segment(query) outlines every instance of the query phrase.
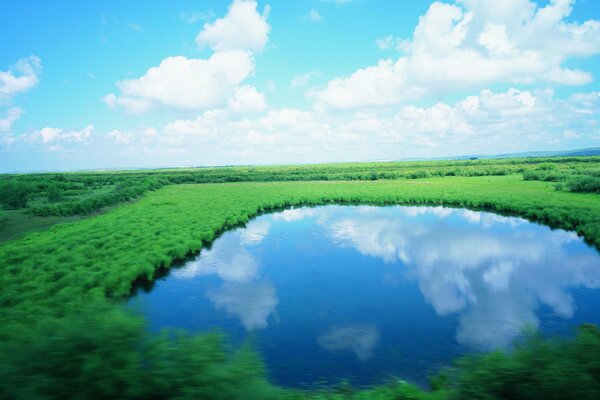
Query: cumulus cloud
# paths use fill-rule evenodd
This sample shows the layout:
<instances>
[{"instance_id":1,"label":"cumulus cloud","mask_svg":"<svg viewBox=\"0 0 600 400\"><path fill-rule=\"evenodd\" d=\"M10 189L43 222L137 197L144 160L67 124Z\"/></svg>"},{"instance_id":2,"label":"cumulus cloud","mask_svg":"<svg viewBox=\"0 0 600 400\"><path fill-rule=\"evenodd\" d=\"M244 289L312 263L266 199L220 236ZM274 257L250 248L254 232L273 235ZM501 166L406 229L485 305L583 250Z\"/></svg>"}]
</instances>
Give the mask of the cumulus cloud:
<instances>
[{"instance_id":1,"label":"cumulus cloud","mask_svg":"<svg viewBox=\"0 0 600 400\"><path fill-rule=\"evenodd\" d=\"M259 52L263 50L268 40L268 35L270 30L270 26L267 22L269 11L269 6L265 7L262 15L258 13L256 1L238 0L234 0L229 9L225 17L218 19L212 23L206 23L201 31L196 38L196 42L201 46L208 46L215 51L248 50L255 52Z\"/></svg>"},{"instance_id":2,"label":"cumulus cloud","mask_svg":"<svg viewBox=\"0 0 600 400\"><path fill-rule=\"evenodd\" d=\"M267 107L265 95L257 91L254 87L248 85L244 85L236 88L233 96L228 103L228 108L235 113L241 114L265 111Z\"/></svg>"},{"instance_id":3,"label":"cumulus cloud","mask_svg":"<svg viewBox=\"0 0 600 400\"><path fill-rule=\"evenodd\" d=\"M343 109L370 106L384 106L442 91L481 88L495 83L526 84L546 82L570 85L588 84L593 78L589 72L568 68L563 65L572 57L594 55L600 53L600 22L595 20L578 23L565 21L572 11L572 0L556 0L543 7L538 7L533 3L526 0L512 0L500 2L488 2L480 0L463 0L455 4L434 2L420 19L411 39L404 40L388 37L378 40L377 45L382 48L400 47L406 53L397 59L380 60L377 65L359 69L349 76L332 79L324 88L307 92L319 105Z\"/></svg>"},{"instance_id":4,"label":"cumulus cloud","mask_svg":"<svg viewBox=\"0 0 600 400\"><path fill-rule=\"evenodd\" d=\"M117 85L122 93L121 97L110 94L104 98L104 102L111 108L121 106L131 113L138 114L149 110L154 103L172 107L186 109L204 109L215 108L223 105L236 93L236 86L253 72L254 64L250 53L243 51L216 52L208 59L191 59L181 56L165 58L159 66L151 68L140 78L121 81Z\"/></svg>"},{"instance_id":5,"label":"cumulus cloud","mask_svg":"<svg viewBox=\"0 0 600 400\"><path fill-rule=\"evenodd\" d=\"M142 77L116 82L121 94L110 93L101 100L112 109L121 108L132 114L142 114L157 106L186 110L208 110L230 106L234 112L241 113L261 111L266 108L265 96L254 88L241 83L254 73L255 65L253 54L262 50L267 43L270 27L267 22L268 6L261 16L257 11L257 4L253 1L235 0L231 5L226 16L211 23L206 23L196 39L199 44L210 46L214 52L208 59L189 58L182 56L174 56L163 59L159 65L151 68Z\"/></svg>"},{"instance_id":6,"label":"cumulus cloud","mask_svg":"<svg viewBox=\"0 0 600 400\"><path fill-rule=\"evenodd\" d=\"M26 141L34 143L41 143L48 145L48 149L55 150L61 149L60 143L65 142L86 142L91 138L94 130L94 126L90 124L81 130L65 130L61 128L49 127L45 127L39 130L33 131L24 135Z\"/></svg>"},{"instance_id":7,"label":"cumulus cloud","mask_svg":"<svg viewBox=\"0 0 600 400\"><path fill-rule=\"evenodd\" d=\"M539 148L573 148L589 146L598 136L599 121L595 116L600 113L600 96L596 92L576 94L565 99L557 99L550 90L521 90L513 88L498 93L487 89L452 103L439 102L429 106L400 105L386 112L369 111L333 113L314 110L305 111L293 108L269 109L262 113L243 107L244 101L235 106L229 100L227 108L205 111L196 118L175 120L156 130L153 138L137 132L131 143L153 146L157 149L180 148L190 154L190 161L200 159L205 163L223 164L227 162L250 163L345 161L356 159L396 159L408 157L499 153ZM249 100L248 104L261 104Z\"/></svg>"},{"instance_id":8,"label":"cumulus cloud","mask_svg":"<svg viewBox=\"0 0 600 400\"><path fill-rule=\"evenodd\" d=\"M39 75L42 69L42 64L39 57L33 55L19 60L7 71L0 71L0 104L11 100L13 96L19 93L25 92L36 86L39 81Z\"/></svg>"}]
</instances>

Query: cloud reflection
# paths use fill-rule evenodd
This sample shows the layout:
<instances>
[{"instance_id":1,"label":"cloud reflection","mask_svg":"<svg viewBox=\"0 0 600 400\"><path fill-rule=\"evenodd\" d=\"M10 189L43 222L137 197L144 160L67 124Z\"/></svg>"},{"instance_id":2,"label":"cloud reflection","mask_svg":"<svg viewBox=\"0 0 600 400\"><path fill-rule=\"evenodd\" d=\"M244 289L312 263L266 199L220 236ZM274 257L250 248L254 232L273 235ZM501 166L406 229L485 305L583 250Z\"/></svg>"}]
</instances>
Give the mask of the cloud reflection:
<instances>
[{"instance_id":1,"label":"cloud reflection","mask_svg":"<svg viewBox=\"0 0 600 400\"><path fill-rule=\"evenodd\" d=\"M600 258L596 252L585 248L576 234L529 223L522 219L479 212L438 207L400 207L396 208L327 206L320 208L303 208L288 210L252 222L245 228L226 233L199 257L184 268L173 272L176 278L187 279L214 274L223 280L222 285L206 294L216 308L236 317L247 330L264 329L278 304L276 288L262 278L260 262L254 251L269 233L272 225L310 218L339 246L352 248L365 256L379 258L389 264L398 263L398 272L386 274L385 284L396 285L402 275L415 281L425 299L438 315L458 315L456 339L461 344L475 348L488 349L508 346L524 327L538 328L540 322L536 313L543 305L561 318L571 318L577 308L569 290L577 287L600 288ZM334 326L319 338L319 345L331 351L352 351L360 359L368 359L380 335L375 326L365 325Z\"/></svg>"},{"instance_id":2,"label":"cloud reflection","mask_svg":"<svg viewBox=\"0 0 600 400\"><path fill-rule=\"evenodd\" d=\"M357 325L347 325L331 327L327 332L317 338L317 340L320 346L326 350L334 352L352 351L359 360L366 361L371 357L380 337L379 331L375 325L370 324L364 325L359 324Z\"/></svg>"},{"instance_id":3,"label":"cloud reflection","mask_svg":"<svg viewBox=\"0 0 600 400\"><path fill-rule=\"evenodd\" d=\"M263 220L254 220L243 229L227 232L215 242L211 250L204 250L197 259L189 263L185 267L172 272L175 278L189 280L208 275L217 275L224 281L220 288L207 291L207 296L217 309L221 309L238 318L247 331L267 328L268 318L275 309L278 303L275 288L269 283L260 280L260 263L257 257L248 252L248 247L256 246L266 237L270 229L270 224Z\"/></svg>"},{"instance_id":4,"label":"cloud reflection","mask_svg":"<svg viewBox=\"0 0 600 400\"><path fill-rule=\"evenodd\" d=\"M268 317L274 310L277 305L278 301L274 287L270 283L264 282L226 282L219 288L207 293L208 298L214 303L217 308L223 309L229 314L238 317L244 328L248 331L264 329L268 326Z\"/></svg>"},{"instance_id":5,"label":"cloud reflection","mask_svg":"<svg viewBox=\"0 0 600 400\"><path fill-rule=\"evenodd\" d=\"M565 246L578 239L575 234L531 224L521 219L463 210L446 209L439 207L404 207L404 215L396 213L394 218L384 215L356 213L349 216L345 213L330 213L327 222L329 234L339 245L354 247L360 254L383 259L386 263L399 262L407 266L407 274L416 279L422 294L438 315L460 314L456 337L461 344L479 348L490 349L509 345L525 326L536 328L540 324L535 312L542 305L549 307L555 314L569 319L575 311L575 304L568 290L577 287L600 288L600 257L592 251L568 252ZM439 217L431 220L413 217L427 214ZM518 225L522 225L518 230L508 229Z\"/></svg>"}]
</instances>

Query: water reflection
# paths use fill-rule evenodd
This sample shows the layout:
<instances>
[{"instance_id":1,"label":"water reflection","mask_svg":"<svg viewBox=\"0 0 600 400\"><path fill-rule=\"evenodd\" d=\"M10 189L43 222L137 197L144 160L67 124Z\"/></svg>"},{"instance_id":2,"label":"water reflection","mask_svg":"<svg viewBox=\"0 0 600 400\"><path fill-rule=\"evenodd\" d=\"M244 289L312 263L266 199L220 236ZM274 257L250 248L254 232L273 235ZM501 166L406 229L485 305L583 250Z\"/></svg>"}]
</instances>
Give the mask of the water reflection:
<instances>
[{"instance_id":1,"label":"water reflection","mask_svg":"<svg viewBox=\"0 0 600 400\"><path fill-rule=\"evenodd\" d=\"M362 383L392 375L420 380L468 349L490 349L509 346L525 327L542 330L551 327L557 332L567 332L564 328L585 322L600 323L600 292L592 291L600 286L600 258L598 252L583 243L575 234L530 223L522 219L479 212L438 207L328 207L298 208L259 217L242 229L227 232L196 258L157 284L151 293L138 295L147 301L146 311L154 327L181 326L195 331L218 326L242 339L245 332L259 331L260 346L273 378L278 383L293 385L323 377L332 381L350 376Z\"/></svg>"},{"instance_id":2,"label":"water reflection","mask_svg":"<svg viewBox=\"0 0 600 400\"><path fill-rule=\"evenodd\" d=\"M568 290L575 287L598 288L600 284L600 267L598 255L591 252L570 252L566 247L572 242L580 240L575 234L562 231L554 231L530 224L530 228L502 230L502 225L512 228L524 224L524 220L465 210L456 210L438 207L411 207L402 209L405 216L412 218L422 215L434 215L437 220L416 220L359 214L341 218L333 214L322 223L329 227L329 233L339 245L352 247L365 256L378 257L389 263L399 262L409 269L405 272L417 281L422 294L438 315L460 313L456 337L461 344L486 349L508 346L524 327L538 328L539 320L534 311L544 304L559 316L567 319L573 315L575 305ZM451 216L480 226L484 229L475 229L466 225L442 223L438 220Z\"/></svg>"},{"instance_id":3,"label":"water reflection","mask_svg":"<svg viewBox=\"0 0 600 400\"><path fill-rule=\"evenodd\" d=\"M275 289L270 283L259 281L259 260L249 252L247 248L258 245L268 233L270 228L270 223L266 221L256 220L251 222L243 229L236 230L233 234L225 235L214 243L212 249L203 251L202 256L189 263L183 268L174 271L173 276L177 279L192 279L205 275L217 275L224 282L219 288L207 290L206 296L214 304L217 309L223 310L228 314L238 318L243 327L248 331L267 328L269 315L275 310L278 302Z\"/></svg>"},{"instance_id":4,"label":"water reflection","mask_svg":"<svg viewBox=\"0 0 600 400\"><path fill-rule=\"evenodd\" d=\"M347 351L351 351L359 360L364 361L368 360L372 355L380 336L379 332L375 325L370 324L368 325L356 325L336 326L332 327L325 333L319 336L317 340L320 346L325 349L332 352Z\"/></svg>"},{"instance_id":5,"label":"water reflection","mask_svg":"<svg viewBox=\"0 0 600 400\"><path fill-rule=\"evenodd\" d=\"M215 305L219 309L223 309L229 314L238 318L247 331L266 328L268 324L267 320L269 316L274 310L278 302L275 289L270 283L264 282L226 282L222 286L215 290L211 290L207 292L208 297Z\"/></svg>"}]
</instances>

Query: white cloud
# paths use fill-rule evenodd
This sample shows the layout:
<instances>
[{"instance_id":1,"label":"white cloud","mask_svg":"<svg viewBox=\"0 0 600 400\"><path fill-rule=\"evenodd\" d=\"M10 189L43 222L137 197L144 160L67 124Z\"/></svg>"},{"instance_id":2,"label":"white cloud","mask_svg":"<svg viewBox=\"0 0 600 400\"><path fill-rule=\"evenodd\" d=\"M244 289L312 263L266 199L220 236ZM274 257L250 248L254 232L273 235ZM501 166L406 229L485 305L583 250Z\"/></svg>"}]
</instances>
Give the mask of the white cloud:
<instances>
[{"instance_id":1,"label":"white cloud","mask_svg":"<svg viewBox=\"0 0 600 400\"><path fill-rule=\"evenodd\" d=\"M174 120L158 130L154 137L147 137L140 132L136 133L130 144L146 144L162 151L169 148L180 148L188 152L190 163L213 163L219 165L226 163L274 163L338 161L438 156L511 152L526 149L559 149L592 146L598 139L599 122L594 116L600 114L600 97L596 92L576 94L564 100L558 99L549 90L533 91L512 88L498 93L487 89L452 103L439 102L429 106L404 105L383 112L365 111L350 113L307 111L292 108L256 110L252 114L235 112L232 108L249 111L243 104L261 104L261 100L242 102L234 107L230 101L225 108L205 111L196 118Z\"/></svg>"},{"instance_id":2,"label":"white cloud","mask_svg":"<svg viewBox=\"0 0 600 400\"><path fill-rule=\"evenodd\" d=\"M308 97L315 99L317 104L335 108L346 109L368 106L384 106L394 104L400 101L419 97L424 93L424 89L413 84L403 72L406 68L406 59L403 58L396 62L389 59L380 61L377 65L358 70L348 77L330 80L324 90L311 90L307 92Z\"/></svg>"},{"instance_id":3,"label":"white cloud","mask_svg":"<svg viewBox=\"0 0 600 400\"><path fill-rule=\"evenodd\" d=\"M311 9L308 14L308 19L313 22L323 22L323 19L319 12L315 9Z\"/></svg>"},{"instance_id":4,"label":"white cloud","mask_svg":"<svg viewBox=\"0 0 600 400\"><path fill-rule=\"evenodd\" d=\"M0 71L0 104L3 102L10 101L15 94L25 92L36 86L39 81L39 75L42 69L42 66L40 58L34 55L19 60L7 71Z\"/></svg>"},{"instance_id":5,"label":"white cloud","mask_svg":"<svg viewBox=\"0 0 600 400\"><path fill-rule=\"evenodd\" d=\"M208 45L215 51L208 59L199 59L176 56L164 58L159 65L151 68L141 77L117 82L121 95L111 93L103 97L102 101L112 109L121 108L132 114L142 114L158 106L184 110L208 110L230 106L235 113L253 112L264 110L266 106L264 95L248 85L240 86L243 81L254 73L254 64L253 53L261 51L267 42L270 27L267 21L268 5L261 16L256 9L257 5L255 1L235 0L231 5L226 16L211 23L206 23L196 39L200 45Z\"/></svg>"},{"instance_id":6,"label":"white cloud","mask_svg":"<svg viewBox=\"0 0 600 400\"><path fill-rule=\"evenodd\" d=\"M321 76L321 73L317 71L310 71L305 73L296 75L293 78L290 83L290 87L293 88L299 88L306 87L309 83L312 78L316 77Z\"/></svg>"},{"instance_id":7,"label":"white cloud","mask_svg":"<svg viewBox=\"0 0 600 400\"><path fill-rule=\"evenodd\" d=\"M235 89L235 93L228 103L228 108L234 112L240 114L264 111L267 107L266 102L265 95L257 91L254 87L248 85L244 85Z\"/></svg>"},{"instance_id":8,"label":"white cloud","mask_svg":"<svg viewBox=\"0 0 600 400\"><path fill-rule=\"evenodd\" d=\"M135 115L139 115L144 113L150 110L152 106L152 102L147 99L143 98L138 98L123 96L117 96L111 93L103 97L102 100L108 107L112 109L116 109L120 107L124 108L129 114Z\"/></svg>"},{"instance_id":9,"label":"white cloud","mask_svg":"<svg viewBox=\"0 0 600 400\"><path fill-rule=\"evenodd\" d=\"M268 36L270 29L267 19L269 11L269 6L265 7L262 15L258 13L256 1L238 0L234 0L229 9L225 17L218 19L212 23L206 23L201 31L196 38L196 42L201 46L210 46L214 51L249 50L255 52L261 52L268 41Z\"/></svg>"},{"instance_id":10,"label":"white cloud","mask_svg":"<svg viewBox=\"0 0 600 400\"><path fill-rule=\"evenodd\" d=\"M13 125L21 116L24 112L24 110L18 107L12 107L5 112L5 116L0 116L0 132L7 132L11 130Z\"/></svg>"},{"instance_id":11,"label":"white cloud","mask_svg":"<svg viewBox=\"0 0 600 400\"><path fill-rule=\"evenodd\" d=\"M106 134L110 137L113 138L116 143L121 144L127 144L131 143L132 137L133 136L129 133L123 132L118 130L114 130Z\"/></svg>"},{"instance_id":12,"label":"white cloud","mask_svg":"<svg viewBox=\"0 0 600 400\"><path fill-rule=\"evenodd\" d=\"M525 0L509 0L501 2L490 2L479 0L463 0L454 5L435 1L420 19L410 40L399 40L389 36L377 40L379 48L401 47L405 54L396 60L381 60L377 65L360 69L348 76L331 80L324 89L309 91L308 95L316 100L318 105L336 108L348 108L391 105L410 99L419 98L426 94L483 87L495 83L528 84L539 82L578 85L589 83L593 76L588 72L567 68L562 65L572 57L594 55L600 53L600 21L593 20L577 23L565 22L572 9L572 1L555 1L541 8Z\"/></svg>"},{"instance_id":13,"label":"white cloud","mask_svg":"<svg viewBox=\"0 0 600 400\"><path fill-rule=\"evenodd\" d=\"M181 56L165 58L159 66L151 68L140 78L121 81L117 83L123 95L117 96L110 94L104 97L104 102L112 108L122 106L129 112L135 114L146 112L155 104L182 109L207 109L223 106L234 95L237 85L250 76L254 69L254 64L251 54L245 51L216 52L208 59L191 59Z\"/></svg>"},{"instance_id":14,"label":"white cloud","mask_svg":"<svg viewBox=\"0 0 600 400\"><path fill-rule=\"evenodd\" d=\"M86 142L91 138L94 130L94 126L90 124L81 130L65 130L61 128L49 127L45 127L39 130L33 131L24 135L24 139L28 142L34 143L39 142L49 146L48 150L58 150L62 149L61 142Z\"/></svg>"}]
</instances>

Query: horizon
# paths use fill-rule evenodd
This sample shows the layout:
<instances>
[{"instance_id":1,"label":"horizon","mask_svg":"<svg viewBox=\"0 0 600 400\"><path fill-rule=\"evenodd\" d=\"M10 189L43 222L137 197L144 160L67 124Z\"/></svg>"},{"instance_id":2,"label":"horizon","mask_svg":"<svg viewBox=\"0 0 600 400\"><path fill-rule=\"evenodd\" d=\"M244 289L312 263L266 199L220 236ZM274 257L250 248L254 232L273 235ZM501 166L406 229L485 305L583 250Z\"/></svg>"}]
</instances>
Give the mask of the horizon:
<instances>
[{"instance_id":1,"label":"horizon","mask_svg":"<svg viewBox=\"0 0 600 400\"><path fill-rule=\"evenodd\" d=\"M600 147L600 87L596 75L600 68L600 7L589 0L558 0L546 1L508 0L498 3L468 0L391 4L375 0L309 0L301 2L235 0L230 2L206 1L200 5L181 0L158 5L115 1L89 4L8 2L2 5L1 35L15 38L0 45L0 173L13 172L172 168L176 165L204 166L277 165L436 159L465 156L573 150Z\"/></svg>"},{"instance_id":2,"label":"horizon","mask_svg":"<svg viewBox=\"0 0 600 400\"><path fill-rule=\"evenodd\" d=\"M226 164L204 165L167 165L161 166L157 165L139 166L109 167L70 169L26 170L2 171L0 175L11 175L66 173L91 172L119 172L153 170L204 169L216 168L257 167L309 166L316 165L353 164L370 163L399 163L447 161L477 161L509 159L534 158L545 159L543 158L574 157L568 153L594 150L593 156L600 156L600 147L587 147L589 148L569 149L550 151L538 150L526 151L515 153L491 154L464 154L453 156L444 156L429 158L376 159L377 160L306 162L271 164L267 163L261 164ZM575 157L579 156L586 157L589 155L575 155ZM475 157L475 159L469 159L469 157Z\"/></svg>"}]
</instances>

